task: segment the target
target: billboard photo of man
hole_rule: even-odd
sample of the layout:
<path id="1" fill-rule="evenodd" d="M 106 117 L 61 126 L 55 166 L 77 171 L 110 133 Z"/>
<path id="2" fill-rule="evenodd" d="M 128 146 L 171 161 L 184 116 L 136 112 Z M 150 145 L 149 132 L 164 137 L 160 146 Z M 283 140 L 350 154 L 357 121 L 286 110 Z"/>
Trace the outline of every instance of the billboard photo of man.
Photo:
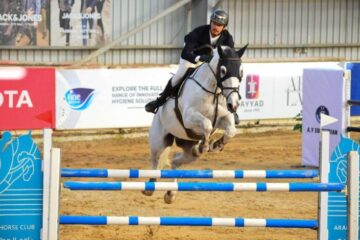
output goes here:
<path id="1" fill-rule="evenodd" d="M 71 34 L 70 19 L 68 16 L 69 16 L 72 10 L 72 8 L 75 2 L 75 0 L 58 0 L 59 14 L 59 23 L 61 30 L 62 37 L 64 34 L 65 36 L 65 46 L 69 46 L 70 44 L 70 32 Z"/>
<path id="2" fill-rule="evenodd" d="M 48 30 L 48 22 L 47 22 L 49 11 L 49 7 L 48 0 L 0 0 L 0 45 L 7 46 L 49 46 Z"/>
<path id="3" fill-rule="evenodd" d="M 51 0 L 51 24 L 52 28 L 51 35 L 51 46 L 81 46 L 85 47 L 90 46 L 97 46 L 102 45 L 111 40 L 111 0 Z"/>

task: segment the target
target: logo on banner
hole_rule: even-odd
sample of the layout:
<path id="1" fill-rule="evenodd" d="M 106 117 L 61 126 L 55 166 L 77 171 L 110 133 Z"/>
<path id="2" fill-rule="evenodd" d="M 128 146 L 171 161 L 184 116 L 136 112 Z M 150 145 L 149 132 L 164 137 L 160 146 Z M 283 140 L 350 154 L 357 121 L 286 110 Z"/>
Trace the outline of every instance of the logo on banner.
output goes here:
<path id="1" fill-rule="evenodd" d="M 249 99 L 258 99 L 259 97 L 259 75 L 255 75 L 251 74 L 253 75 L 247 75 L 246 80 L 246 98 Z"/>
<path id="2" fill-rule="evenodd" d="M 246 80 L 245 99 L 240 101 L 240 107 L 243 108 L 243 111 L 248 113 L 253 112 L 261 112 L 261 110 L 264 105 L 264 101 L 260 99 L 260 76 L 255 74 L 250 74 L 246 76 Z"/>
<path id="3" fill-rule="evenodd" d="M 327 116 L 329 116 L 328 118 L 330 119 L 330 112 L 326 106 L 321 105 L 316 109 L 315 114 L 315 118 L 317 122 L 321 125 L 321 115 L 323 114 Z M 320 133 L 320 128 L 318 127 L 309 127 L 311 126 L 307 127 L 307 132 L 312 133 L 316 133 L 316 134 Z M 334 135 L 338 135 L 338 131 L 339 130 L 335 129 L 326 128 L 327 132 L 328 130 L 330 134 Z"/>
<path id="4" fill-rule="evenodd" d="M 86 88 L 73 88 L 75 89 L 71 89 L 65 93 L 65 100 L 72 109 L 75 110 L 81 111 L 87 109 L 90 105 L 93 100 L 95 94 L 95 90 L 94 89 Z"/>
<path id="5" fill-rule="evenodd" d="M 318 123 L 320 123 L 321 118 L 320 115 L 323 114 L 324 114 L 328 116 L 330 115 L 329 111 L 325 106 L 321 105 L 322 106 L 319 106 L 316 110 L 315 116 Z"/>

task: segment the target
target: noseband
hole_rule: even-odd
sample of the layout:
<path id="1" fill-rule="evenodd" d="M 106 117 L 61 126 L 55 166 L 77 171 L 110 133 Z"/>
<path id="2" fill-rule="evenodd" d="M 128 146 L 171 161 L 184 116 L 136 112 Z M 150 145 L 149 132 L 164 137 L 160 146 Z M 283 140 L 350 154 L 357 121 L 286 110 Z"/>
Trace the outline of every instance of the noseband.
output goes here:
<path id="1" fill-rule="evenodd" d="M 215 72 L 211 67 L 209 63 L 208 64 L 207 62 L 208 66 L 215 77 L 216 78 L 217 86 L 221 91 L 222 94 L 224 90 L 231 90 L 229 94 L 227 96 L 223 96 L 227 99 L 232 93 L 236 93 L 238 96 L 240 100 L 241 98 L 239 91 L 239 87 L 225 87 L 221 84 L 228 78 L 222 77 L 224 78 L 221 78 L 220 73 L 220 68 L 222 64 L 220 63 L 227 61 L 239 61 L 241 64 L 241 59 L 237 58 L 225 58 L 221 59 L 220 57 L 218 64 L 217 65 L 217 70 L 215 74 Z M 238 80 L 241 82 L 241 79 Z"/>

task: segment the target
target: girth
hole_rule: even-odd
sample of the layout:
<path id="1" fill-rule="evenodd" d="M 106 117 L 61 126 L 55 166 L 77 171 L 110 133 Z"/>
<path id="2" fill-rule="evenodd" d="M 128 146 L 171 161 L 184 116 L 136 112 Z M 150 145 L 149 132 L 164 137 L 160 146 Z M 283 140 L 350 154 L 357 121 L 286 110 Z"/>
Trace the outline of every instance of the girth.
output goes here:
<path id="1" fill-rule="evenodd" d="M 179 85 L 179 89 L 177 89 L 175 99 L 175 105 L 174 109 L 176 117 L 183 127 L 188 137 L 192 139 L 197 140 L 199 141 L 204 139 L 204 135 L 197 134 L 197 133 L 192 130 L 185 127 L 183 120 L 182 115 L 179 108 L 179 104 L 178 100 L 180 96 L 184 86 L 185 82 L 190 79 L 191 80 L 195 81 L 196 85 L 197 83 L 203 90 L 203 88 L 195 79 L 188 77 L 197 69 L 192 69 L 189 72 L 190 68 L 185 76 L 185 77 Z M 215 96 L 215 115 L 212 123 L 213 129 L 214 130 L 211 132 L 211 136 L 215 131 L 214 127 L 217 119 L 218 109 L 218 95 Z"/>

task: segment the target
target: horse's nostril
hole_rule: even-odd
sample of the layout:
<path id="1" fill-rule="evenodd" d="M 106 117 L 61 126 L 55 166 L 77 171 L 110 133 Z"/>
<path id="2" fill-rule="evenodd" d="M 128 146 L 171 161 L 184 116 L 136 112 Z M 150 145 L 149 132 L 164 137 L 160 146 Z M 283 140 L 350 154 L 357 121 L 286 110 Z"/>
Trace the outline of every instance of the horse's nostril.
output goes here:
<path id="1" fill-rule="evenodd" d="M 234 112 L 234 109 L 232 104 L 230 103 L 227 104 L 227 108 L 230 112 Z"/>

